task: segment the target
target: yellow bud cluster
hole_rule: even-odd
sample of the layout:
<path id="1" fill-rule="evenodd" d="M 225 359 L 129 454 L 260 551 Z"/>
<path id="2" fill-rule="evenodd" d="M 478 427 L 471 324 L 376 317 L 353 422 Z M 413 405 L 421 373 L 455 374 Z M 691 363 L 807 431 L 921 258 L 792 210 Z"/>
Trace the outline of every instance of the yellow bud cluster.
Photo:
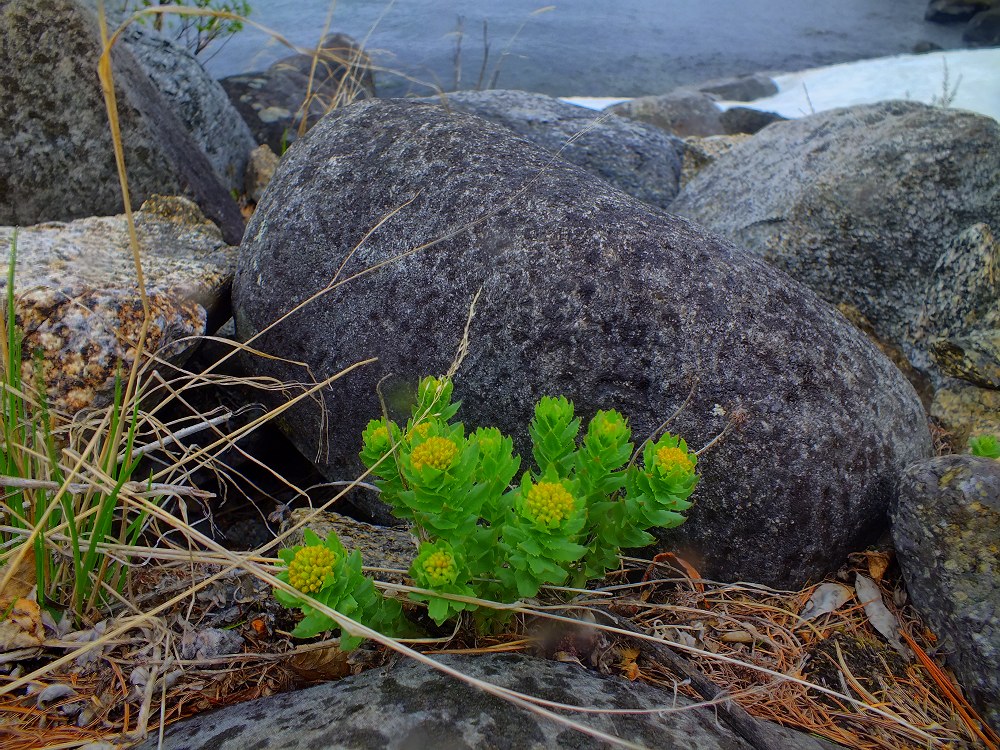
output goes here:
<path id="1" fill-rule="evenodd" d="M 561 483 L 543 481 L 531 487 L 525 499 L 524 506 L 530 518 L 546 525 L 560 523 L 571 515 L 574 509 L 575 503 L 574 497 Z"/>
<path id="2" fill-rule="evenodd" d="M 299 550 L 295 555 L 288 568 L 289 583 L 296 588 L 306 593 L 313 593 L 321 590 L 325 577 L 331 573 L 337 560 L 337 554 L 325 546 L 307 546 Z"/>
<path id="3" fill-rule="evenodd" d="M 661 468 L 662 472 L 667 473 L 679 468 L 685 472 L 691 473 L 694 469 L 694 465 L 687 452 L 676 446 L 665 446 L 658 449 L 656 453 L 656 464 Z"/>
<path id="4" fill-rule="evenodd" d="M 450 584 L 456 580 L 458 573 L 457 566 L 453 555 L 443 550 L 436 550 L 423 562 L 423 570 L 432 586 L 436 587 Z"/>
<path id="5" fill-rule="evenodd" d="M 452 441 L 446 438 L 434 436 L 416 446 L 412 451 L 410 457 L 413 468 L 418 471 L 426 467 L 431 467 L 442 471 L 448 469 L 453 463 L 459 452 L 458 446 Z"/>
<path id="6" fill-rule="evenodd" d="M 428 432 L 430 428 L 430 422 L 422 422 L 414 426 L 411 430 L 408 436 L 412 441 L 413 435 L 418 435 L 421 437 L 426 437 Z"/>

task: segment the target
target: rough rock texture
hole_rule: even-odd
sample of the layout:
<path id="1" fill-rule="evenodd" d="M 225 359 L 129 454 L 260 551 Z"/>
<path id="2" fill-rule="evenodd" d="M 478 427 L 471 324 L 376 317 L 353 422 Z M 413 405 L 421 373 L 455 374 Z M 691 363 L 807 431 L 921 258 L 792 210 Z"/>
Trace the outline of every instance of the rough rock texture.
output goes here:
<path id="1" fill-rule="evenodd" d="M 735 146 L 747 140 L 750 136 L 745 134 L 737 135 L 721 135 L 704 137 L 692 136 L 684 139 L 684 152 L 681 179 L 681 189 L 685 186 L 697 173 L 720 157 L 732 150 Z"/>
<path id="2" fill-rule="evenodd" d="M 599 750 L 613 746 L 503 701 L 425 665 L 405 659 L 383 668 L 376 668 L 343 680 L 240 704 L 187 719 L 167 728 L 162 750 L 310 750 L 314 748 L 374 748 L 392 750 L 435 748 L 454 750 L 545 750 L 555 748 Z M 513 654 L 474 656 L 438 655 L 436 660 L 473 677 L 542 698 L 571 705 L 611 709 L 639 709 L 690 705 L 690 700 L 643 685 L 603 676 L 575 665 L 540 660 Z M 685 750 L 751 750 L 752 746 L 728 728 L 718 723 L 713 709 L 702 708 L 651 714 L 567 713 L 574 721 L 644 746 Z M 835 746 L 779 726 L 761 723 L 772 730 L 781 750 L 818 750 Z M 158 746 L 154 736 L 137 750 L 152 750 Z"/>
<path id="3" fill-rule="evenodd" d="M 721 118 L 722 111 L 714 102 L 714 97 L 700 92 L 678 89 L 671 93 L 659 96 L 650 96 L 637 98 L 611 106 L 606 110 L 623 117 L 648 123 L 679 137 L 716 135 L 727 133 Z"/>
<path id="4" fill-rule="evenodd" d="M 925 20 L 940 23 L 964 22 L 973 18 L 976 14 L 998 6 L 997 0 L 931 0 L 925 13 Z"/>
<path id="5" fill-rule="evenodd" d="M 892 535 L 911 600 L 942 640 L 942 647 L 972 702 L 995 729 L 1000 729 L 1000 462 L 968 455 L 950 455 L 919 462 L 904 471 L 899 497 L 892 512 Z"/>
<path id="6" fill-rule="evenodd" d="M 932 273 L 926 278 L 918 299 L 921 303 L 919 312 L 913 319 L 906 338 L 909 356 L 915 365 L 930 372 L 933 378 L 939 380 L 930 349 L 932 342 L 940 338 L 959 338 L 974 331 L 1000 327 L 1000 306 L 997 302 L 1000 297 L 1000 244 L 987 224 L 976 224 L 957 234 L 937 260 Z"/>
<path id="7" fill-rule="evenodd" d="M 208 74 L 197 59 L 181 45 L 140 24 L 133 24 L 127 28 L 123 40 L 136 57 L 161 94 L 168 100 L 208 159 L 227 190 L 242 189 L 244 173 L 250 153 L 257 145 L 246 123 L 233 106 L 221 85 Z"/>
<path id="8" fill-rule="evenodd" d="M 518 91 L 492 90 L 479 92 L 463 92 L 426 100 L 482 117 L 505 126 L 524 138 L 537 144 L 566 160 L 600 176 L 625 192 L 658 207 L 666 208 L 678 193 L 683 145 L 681 141 L 650 125 L 614 116 L 603 115 L 544 95 Z"/>
<path id="9" fill-rule="evenodd" d="M 947 379 L 936 389 L 930 411 L 931 416 L 945 429 L 952 434 L 954 445 L 964 446 L 970 436 L 981 434 L 993 434 L 1000 435 L 1000 390 L 984 388 L 956 379 Z"/>
<path id="10" fill-rule="evenodd" d="M 961 379 L 984 388 L 1000 389 L 1000 328 L 978 331 L 974 331 L 967 336 L 953 339 L 938 339 L 931 344 L 932 353 L 943 373 L 949 376 Z"/>
<path id="11" fill-rule="evenodd" d="M 925 408 L 929 408 L 934 393 L 934 389 L 929 377 L 910 363 L 903 351 L 899 346 L 887 343 L 879 338 L 871 322 L 855 306 L 845 303 L 839 303 L 836 308 L 856 327 L 862 332 L 890 359 L 913 386 Z"/>
<path id="12" fill-rule="evenodd" d="M 971 20 L 963 33 L 963 41 L 975 46 L 993 46 L 1000 45 L 1000 8 L 976 14 Z"/>
<path id="13" fill-rule="evenodd" d="M 89 406 L 100 406 L 112 396 L 117 363 L 122 360 L 126 373 L 135 355 L 135 343 L 144 318 L 124 215 L 30 226 L 18 231 L 15 285 L 17 321 L 24 332 L 24 379 L 34 378 L 33 351 L 43 352 L 43 375 L 52 407 L 72 413 Z M 170 346 L 180 338 L 206 333 L 210 314 L 224 319 L 228 288 L 236 261 L 236 248 L 226 246 L 217 227 L 202 216 L 196 205 L 186 199 L 153 197 L 135 214 L 146 286 L 153 317 L 145 350 L 181 362 L 191 346 Z M 9 248 L 13 229 L 0 226 L 0 247 Z M 8 263 L 4 261 L 0 289 L 5 294 Z"/>
<path id="14" fill-rule="evenodd" d="M 758 253 L 834 303 L 850 302 L 872 321 L 881 339 L 906 345 L 912 320 L 918 316 L 927 283 L 936 283 L 958 295 L 974 282 L 964 277 L 935 276 L 939 258 L 960 231 L 979 221 L 999 225 L 1000 204 L 1000 122 L 968 112 L 904 102 L 888 102 L 829 111 L 794 121 L 775 123 L 704 170 L 684 188 L 670 209 Z M 949 319 L 938 318 L 935 326 L 949 326 Z"/>
<path id="15" fill-rule="evenodd" d="M 837 312 L 767 263 L 685 222 L 628 197 L 605 182 L 481 119 L 424 104 L 382 100 L 355 105 L 327 116 L 283 161 L 249 225 L 233 289 L 237 332 L 244 341 L 329 284 L 388 260 L 381 268 L 328 291 L 253 342 L 266 352 L 309 365 L 311 375 L 322 379 L 368 357 L 380 357 L 323 390 L 332 426 L 328 433 L 315 406 L 304 401 L 289 411 L 283 425 L 302 452 L 336 480 L 357 470 L 361 428 L 381 410 L 376 384 L 388 395 L 393 388 L 448 369 L 463 338 L 470 302 L 481 289 L 456 387 L 467 425 L 493 424 L 515 437 L 523 453 L 532 405 L 544 394 L 566 394 L 586 419 L 600 408 L 617 408 L 630 418 L 634 433 L 641 441 L 691 396 L 672 426 L 695 446 L 705 445 L 734 419 L 733 428 L 698 463 L 704 475 L 691 518 L 665 545 L 683 545 L 706 575 L 793 586 L 826 573 L 879 529 L 894 482 L 903 466 L 929 453 L 930 441 L 920 403 L 899 371 Z M 256 357 L 247 367 L 289 382 L 304 379 L 302 366 Z M 436 245 L 398 257 L 435 239 Z"/>
<path id="16" fill-rule="evenodd" d="M 101 48 L 95 16 L 90 9 L 71 0 L 11 0 L 0 5 L 0 187 L 0 224 L 21 225 L 122 212 L 123 208 L 104 100 L 95 72 Z M 198 202 L 205 214 L 221 225 L 228 242 L 237 243 L 244 225 L 233 199 L 216 177 L 211 164 L 146 75 L 130 51 L 120 43 L 112 52 L 118 107 L 133 206 L 152 194 L 188 194 Z"/>
<path id="17" fill-rule="evenodd" d="M 307 126 L 311 126 L 331 108 L 375 96 L 374 78 L 369 59 L 353 39 L 346 35 L 337 33 L 324 37 L 314 69 L 312 55 L 298 54 L 281 59 L 262 72 L 231 76 L 221 80 L 221 84 L 237 109 L 249 126 L 258 144 L 266 144 L 279 156 L 297 137 L 303 116 L 307 116 Z"/>

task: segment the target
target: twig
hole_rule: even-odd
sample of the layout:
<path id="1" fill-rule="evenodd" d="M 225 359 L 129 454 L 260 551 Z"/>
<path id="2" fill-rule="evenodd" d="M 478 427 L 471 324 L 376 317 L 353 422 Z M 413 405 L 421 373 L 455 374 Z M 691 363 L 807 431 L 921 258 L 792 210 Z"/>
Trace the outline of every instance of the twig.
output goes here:
<path id="1" fill-rule="evenodd" d="M 214 498 L 215 494 L 207 491 L 185 486 L 160 483 L 151 483 L 136 481 L 128 481 L 121 486 L 121 490 L 135 496 L 144 497 L 154 497 L 164 495 L 196 497 L 206 499 Z M 33 489 L 57 491 L 65 485 L 56 481 L 39 480 L 0 475 L 0 487 L 10 487 L 22 489 Z M 64 490 L 71 494 L 80 494 L 95 490 L 110 492 L 88 483 L 67 483 Z"/>

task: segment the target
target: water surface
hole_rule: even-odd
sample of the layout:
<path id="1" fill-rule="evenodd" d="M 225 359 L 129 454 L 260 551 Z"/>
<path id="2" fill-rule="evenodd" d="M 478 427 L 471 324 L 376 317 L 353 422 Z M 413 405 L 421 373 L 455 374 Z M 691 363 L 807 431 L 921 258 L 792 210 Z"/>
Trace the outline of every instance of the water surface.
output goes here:
<path id="1" fill-rule="evenodd" d="M 379 94 L 427 93 L 431 85 L 453 90 L 457 75 L 461 89 L 477 86 L 483 61 L 484 20 L 489 48 L 484 82 L 507 88 L 520 88 L 556 95 L 627 96 L 661 93 L 679 85 L 717 77 L 762 71 L 791 72 L 821 65 L 909 52 L 918 41 L 932 41 L 946 48 L 961 47 L 961 29 L 923 22 L 926 0 L 836 0 L 830 3 L 807 0 L 566 0 L 547 12 L 533 13 L 545 4 L 534 0 L 341 0 L 334 5 L 331 29 L 366 41 L 380 65 L 425 83 L 421 86 L 385 72 L 378 77 Z M 252 0 L 253 19 L 284 34 L 296 45 L 311 46 L 320 38 L 330 7 L 328 0 Z M 216 77 L 261 69 L 288 51 L 258 32 L 245 31 L 230 40 L 207 64 Z M 454 59 L 459 16 L 464 30 L 459 73 Z"/>

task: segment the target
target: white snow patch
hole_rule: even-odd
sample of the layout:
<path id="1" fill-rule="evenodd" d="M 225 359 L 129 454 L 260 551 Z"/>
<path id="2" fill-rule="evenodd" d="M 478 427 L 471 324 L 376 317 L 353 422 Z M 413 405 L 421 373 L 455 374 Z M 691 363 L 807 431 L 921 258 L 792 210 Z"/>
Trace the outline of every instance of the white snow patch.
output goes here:
<path id="1" fill-rule="evenodd" d="M 919 55 L 902 55 L 827 66 L 773 77 L 780 92 L 773 96 L 748 102 L 717 102 L 724 109 L 738 106 L 773 112 L 789 118 L 798 118 L 812 113 L 836 108 L 896 99 L 941 105 L 972 111 L 1000 120 L 1000 48 L 938 52 Z M 599 110 L 628 98 L 567 97 L 563 101 Z"/>

